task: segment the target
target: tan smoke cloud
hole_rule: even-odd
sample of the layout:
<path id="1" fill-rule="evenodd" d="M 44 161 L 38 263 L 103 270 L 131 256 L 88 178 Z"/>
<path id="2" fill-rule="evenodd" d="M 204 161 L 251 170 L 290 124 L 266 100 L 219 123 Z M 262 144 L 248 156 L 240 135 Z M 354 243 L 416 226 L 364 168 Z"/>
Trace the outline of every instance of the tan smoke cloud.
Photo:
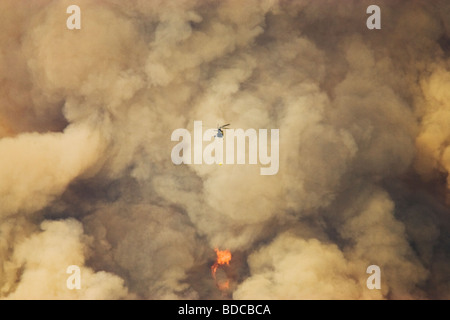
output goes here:
<path id="1" fill-rule="evenodd" d="M 70 219 L 63 221 L 45 221 L 41 224 L 42 232 L 32 235 L 16 247 L 11 263 L 17 268 L 24 268 L 23 272 L 18 275 L 20 279 L 14 286 L 11 294 L 6 297 L 9 299 L 118 299 L 125 298 L 127 294 L 127 289 L 123 287 L 123 280 L 116 276 L 102 271 L 95 272 L 84 266 L 85 254 L 85 243 L 89 241 L 83 234 L 82 225 L 78 222 Z M 76 265 L 81 268 L 82 281 L 80 289 L 68 290 L 66 283 L 68 276 L 66 272 L 67 266 Z"/>
<path id="2" fill-rule="evenodd" d="M 424 79 L 421 84 L 422 89 L 424 93 L 424 105 L 425 113 L 421 125 L 421 131 L 416 140 L 417 148 L 419 149 L 418 160 L 416 165 L 417 171 L 425 177 L 429 179 L 438 173 L 447 178 L 447 188 L 450 188 L 450 179 L 448 175 L 450 171 L 450 111 L 449 102 L 450 94 L 448 89 L 450 88 L 450 73 L 447 66 L 435 67 L 430 76 Z"/>
<path id="3" fill-rule="evenodd" d="M 84 174 L 97 160 L 102 148 L 98 132 L 90 132 L 90 128 L 82 127 L 68 127 L 63 134 L 59 133 L 36 134 L 36 133 L 23 134 L 13 138 L 5 138 L 0 141 L 0 153 L 5 156 L 0 158 L 0 195 L 3 199 L 0 211 L 1 218 L 18 212 L 30 212 L 42 209 L 52 200 L 61 194 L 72 180 Z"/>
<path id="4" fill-rule="evenodd" d="M 446 1 L 381 1 L 382 30 L 367 30 L 365 23 L 368 1 L 199 1 L 77 0 L 82 12 L 82 30 L 66 29 L 68 1 L 22 1 L 4 0 L 0 4 L 0 114 L 0 298 L 115 299 L 222 298 L 209 272 L 215 246 L 238 254 L 229 267 L 234 268 L 230 296 L 236 299 L 367 299 L 440 298 L 449 296 L 447 247 L 448 208 L 440 193 L 447 188 L 450 166 L 448 93 L 450 85 L 448 65 L 450 6 Z M 170 139 L 173 130 L 184 127 L 193 132 L 195 120 L 203 120 L 203 131 L 229 122 L 231 128 L 280 129 L 278 174 L 260 176 L 260 165 L 174 165 L 169 157 L 174 144 Z M 69 290 L 66 286 L 68 265 L 78 265 L 82 271 L 82 290 Z M 368 290 L 366 268 L 373 264 L 381 267 L 382 290 Z"/>
<path id="5" fill-rule="evenodd" d="M 252 276 L 239 286 L 233 297 L 237 299 L 354 299 L 361 298 L 361 286 L 353 279 L 350 265 L 338 248 L 332 244 L 323 244 L 316 239 L 304 240 L 288 234 L 280 234 L 270 245 L 265 247 L 249 256 L 248 262 Z M 314 287 L 314 293 L 310 289 Z"/>

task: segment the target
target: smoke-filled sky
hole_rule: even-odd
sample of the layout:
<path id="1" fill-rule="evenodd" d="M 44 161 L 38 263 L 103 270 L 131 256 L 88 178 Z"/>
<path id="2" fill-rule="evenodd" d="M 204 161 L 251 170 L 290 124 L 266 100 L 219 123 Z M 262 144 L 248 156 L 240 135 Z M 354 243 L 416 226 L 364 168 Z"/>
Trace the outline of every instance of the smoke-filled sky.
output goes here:
<path id="1" fill-rule="evenodd" d="M 198 1 L 129 0 L 1 0 L 0 13 L 0 299 L 450 299 L 450 6 L 448 0 L 292 0 Z M 171 133 L 179 127 L 193 131 L 195 120 L 214 128 L 219 124 L 231 123 L 231 128 L 279 129 L 279 171 L 275 176 L 260 175 L 260 164 L 176 165 L 171 161 Z M 210 271 L 216 257 L 214 248 L 231 250 L 230 266 L 220 266 L 217 277 L 231 282 L 228 290 L 220 290 Z M 81 8 L 81 30 L 68 30 L 66 8 L 73 3 Z M 366 8 L 373 3 L 381 8 L 381 29 L 368 30 Z M 81 289 L 70 290 L 66 285 L 68 265 L 81 267 Z M 368 265 L 381 267 L 381 289 L 367 289 Z"/>

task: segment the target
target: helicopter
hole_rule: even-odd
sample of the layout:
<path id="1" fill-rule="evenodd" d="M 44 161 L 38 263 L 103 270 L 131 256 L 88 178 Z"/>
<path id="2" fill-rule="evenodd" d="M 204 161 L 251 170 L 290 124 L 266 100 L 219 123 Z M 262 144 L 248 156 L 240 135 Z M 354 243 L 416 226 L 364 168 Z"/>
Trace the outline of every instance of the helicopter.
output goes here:
<path id="1" fill-rule="evenodd" d="M 225 128 L 231 124 L 226 124 L 224 125 L 223 125 L 217 128 L 217 134 L 213 137 L 222 138 L 223 138 L 223 134 L 224 134 L 223 130 L 225 129 L 229 129 L 230 128 Z"/>

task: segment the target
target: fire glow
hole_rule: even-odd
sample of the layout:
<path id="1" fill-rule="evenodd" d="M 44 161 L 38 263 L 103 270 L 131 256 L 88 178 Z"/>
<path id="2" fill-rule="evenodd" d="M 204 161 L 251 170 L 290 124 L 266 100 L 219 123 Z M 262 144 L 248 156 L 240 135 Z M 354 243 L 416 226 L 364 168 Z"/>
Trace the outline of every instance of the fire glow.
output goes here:
<path id="1" fill-rule="evenodd" d="M 216 282 L 217 287 L 221 290 L 224 290 L 229 288 L 229 280 L 217 282 L 216 276 L 216 272 L 219 266 L 224 265 L 228 265 L 231 260 L 232 256 L 230 251 L 228 250 L 220 250 L 217 248 L 213 249 L 215 250 L 217 257 L 215 262 L 211 267 L 211 272 L 213 277 Z"/>

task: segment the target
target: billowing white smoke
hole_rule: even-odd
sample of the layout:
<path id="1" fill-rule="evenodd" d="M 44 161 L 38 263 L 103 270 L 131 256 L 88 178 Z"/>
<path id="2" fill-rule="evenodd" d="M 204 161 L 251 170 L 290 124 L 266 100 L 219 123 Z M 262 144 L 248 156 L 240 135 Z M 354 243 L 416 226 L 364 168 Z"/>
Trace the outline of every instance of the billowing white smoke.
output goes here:
<path id="1" fill-rule="evenodd" d="M 378 1 L 382 11 L 382 30 L 367 30 L 365 23 L 368 1 L 169 1 L 78 0 L 82 15 L 82 30 L 66 29 L 68 1 L 41 0 L 32 2 L 5 0 L 0 3 L 0 163 L 0 298 L 148 299 L 222 297 L 209 273 L 215 247 L 228 249 L 237 254 L 232 263 L 230 296 L 237 299 L 386 298 L 449 298 L 450 284 L 447 279 L 449 261 L 444 254 L 450 244 L 443 235 L 449 230 L 450 102 L 450 6 L 447 1 Z M 171 132 L 179 127 L 193 130 L 193 120 L 202 120 L 208 127 L 231 122 L 233 128 L 276 128 L 280 130 L 279 173 L 273 176 L 259 175 L 259 165 L 174 165 L 171 160 Z M 373 263 L 381 268 L 382 290 L 368 290 L 366 268 Z M 68 290 L 66 268 L 72 264 L 81 267 L 82 290 Z"/>

